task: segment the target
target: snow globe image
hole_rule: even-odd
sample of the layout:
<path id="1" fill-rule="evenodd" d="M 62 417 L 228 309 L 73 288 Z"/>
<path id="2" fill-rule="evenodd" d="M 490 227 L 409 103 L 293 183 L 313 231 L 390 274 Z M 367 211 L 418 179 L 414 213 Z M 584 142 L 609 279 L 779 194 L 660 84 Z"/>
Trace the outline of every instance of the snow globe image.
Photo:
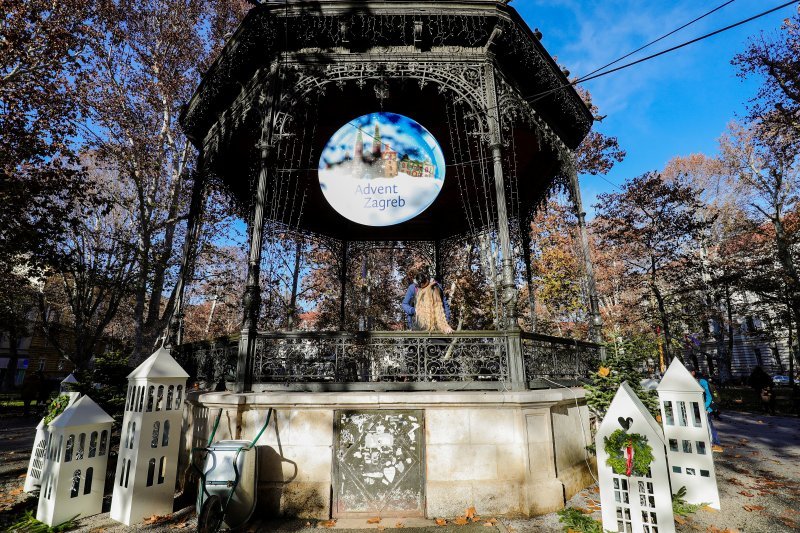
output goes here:
<path id="1" fill-rule="evenodd" d="M 426 210 L 435 200 L 443 187 L 445 175 L 445 161 L 440 145 L 429 131 L 410 117 L 388 112 L 379 112 L 364 115 L 350 121 L 334 133 L 322 151 L 318 168 L 320 186 L 327 201 L 340 215 L 356 223 L 369 226 L 390 226 L 410 220 Z"/>

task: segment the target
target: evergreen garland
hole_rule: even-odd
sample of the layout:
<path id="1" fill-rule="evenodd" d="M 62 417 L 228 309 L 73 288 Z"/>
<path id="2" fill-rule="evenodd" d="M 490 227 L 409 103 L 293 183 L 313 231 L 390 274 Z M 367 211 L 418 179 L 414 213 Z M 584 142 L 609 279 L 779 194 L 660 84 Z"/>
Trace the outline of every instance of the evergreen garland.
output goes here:
<path id="1" fill-rule="evenodd" d="M 633 449 L 633 457 L 631 474 L 635 476 L 646 476 L 649 470 L 651 464 L 654 459 L 652 448 L 649 444 L 646 437 L 637 433 L 628 434 L 622 429 L 618 429 L 608 436 L 604 438 L 604 448 L 608 456 L 606 464 L 611 467 L 614 473 L 620 475 L 627 475 L 626 461 L 622 449 L 630 445 Z"/>
<path id="2" fill-rule="evenodd" d="M 587 405 L 593 413 L 602 419 L 621 384 L 626 381 L 654 417 L 659 417 L 659 406 L 657 397 L 654 392 L 642 388 L 641 381 L 644 377 L 640 369 L 648 357 L 657 357 L 657 345 L 646 338 L 635 338 L 607 344 L 608 355 L 597 370 L 591 374 L 591 382 L 585 386 L 587 393 Z"/>

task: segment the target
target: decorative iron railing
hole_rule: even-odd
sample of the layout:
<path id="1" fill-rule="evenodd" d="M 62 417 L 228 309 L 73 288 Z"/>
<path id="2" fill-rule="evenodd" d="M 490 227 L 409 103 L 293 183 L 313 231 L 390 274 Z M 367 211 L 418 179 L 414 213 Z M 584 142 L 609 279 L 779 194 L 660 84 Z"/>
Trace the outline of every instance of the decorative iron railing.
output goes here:
<path id="1" fill-rule="evenodd" d="M 508 381 L 507 343 L 505 335 L 495 332 L 474 332 L 443 335 L 403 331 L 398 332 L 332 333 L 260 333 L 256 341 L 253 383 L 304 383 L 311 382 L 334 383 L 410 382 L 425 383 L 460 381 Z"/>
<path id="2" fill-rule="evenodd" d="M 594 343 L 558 337 L 523 332 L 521 336 L 522 352 L 525 372 L 529 385 L 537 388 L 554 386 L 553 381 L 560 383 L 567 381 L 579 381 L 586 380 L 592 370 L 601 359 L 601 346 Z"/>
<path id="3" fill-rule="evenodd" d="M 524 332 L 480 331 L 457 332 L 447 335 L 407 331 L 334 332 L 260 332 L 254 343 L 252 382 L 255 390 L 283 387 L 313 390 L 401 389 L 449 389 L 546 388 L 572 384 L 586 379 L 600 357 L 600 346 L 592 343 Z M 191 375 L 208 386 L 218 386 L 235 380 L 239 341 L 227 340 L 210 343 L 197 343 L 181 347 L 182 361 Z M 515 375 L 514 357 L 518 362 L 519 372 Z"/>

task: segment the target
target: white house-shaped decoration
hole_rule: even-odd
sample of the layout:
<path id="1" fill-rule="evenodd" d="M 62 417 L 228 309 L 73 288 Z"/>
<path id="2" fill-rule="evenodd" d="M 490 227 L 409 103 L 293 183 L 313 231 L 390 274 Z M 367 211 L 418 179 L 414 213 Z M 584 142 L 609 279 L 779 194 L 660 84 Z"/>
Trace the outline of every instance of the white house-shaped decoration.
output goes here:
<path id="1" fill-rule="evenodd" d="M 596 434 L 596 443 L 603 526 L 604 530 L 626 533 L 674 533 L 675 529 L 667 462 L 662 429 L 625 381 L 618 390 Z M 624 429 L 622 423 L 629 425 L 626 433 L 644 435 L 652 448 L 654 458 L 650 466 L 649 475 L 642 477 L 616 474 L 606 462 L 609 456 L 605 450 L 604 438 L 610 436 L 616 429 Z"/>
<path id="2" fill-rule="evenodd" d="M 147 359 L 128 376 L 129 384 L 122 427 L 110 517 L 129 526 L 153 515 L 166 515 L 172 513 L 175 488 L 185 386 L 188 375 L 163 346 Z"/>
<path id="3" fill-rule="evenodd" d="M 47 448 L 47 441 L 49 434 L 48 427 L 44 424 L 44 417 L 36 427 L 36 433 L 23 489 L 24 492 L 29 493 L 40 488 L 44 465 Z M 81 394 L 75 392 L 66 393 L 70 398 L 67 407 L 76 401 Z"/>
<path id="4" fill-rule="evenodd" d="M 670 365 L 657 388 L 659 399 L 665 440 L 667 444 L 667 451 L 673 492 L 677 493 L 681 487 L 686 487 L 685 501 L 695 504 L 706 503 L 716 509 L 720 509 L 720 502 L 715 472 L 707 414 L 704 405 L 704 389 L 676 357 Z"/>
<path id="5" fill-rule="evenodd" d="M 36 518 L 52 527 L 77 516 L 84 517 L 101 513 L 113 419 L 87 396 L 83 396 L 68 407 L 49 424 L 46 450 Z"/>

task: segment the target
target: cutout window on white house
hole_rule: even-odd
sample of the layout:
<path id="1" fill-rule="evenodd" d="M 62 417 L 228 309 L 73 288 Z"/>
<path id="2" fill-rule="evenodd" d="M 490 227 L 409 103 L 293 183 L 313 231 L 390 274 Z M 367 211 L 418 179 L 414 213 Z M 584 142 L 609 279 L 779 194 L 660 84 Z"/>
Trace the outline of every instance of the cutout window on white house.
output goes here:
<path id="1" fill-rule="evenodd" d="M 59 435 L 58 444 L 55 457 L 56 462 L 59 462 L 61 459 L 61 453 L 63 442 L 63 435 Z"/>
<path id="2" fill-rule="evenodd" d="M 155 458 L 152 458 L 149 460 L 148 467 L 146 485 L 148 487 L 153 485 L 153 483 L 155 472 Z"/>
<path id="3" fill-rule="evenodd" d="M 169 436 L 170 424 L 169 420 L 165 420 L 164 422 L 162 436 L 162 446 L 168 446 L 169 442 Z"/>
<path id="4" fill-rule="evenodd" d="M 649 511 L 641 511 L 642 520 L 643 528 L 646 533 L 658 533 L 657 522 L 657 516 L 655 512 Z"/>
<path id="5" fill-rule="evenodd" d="M 156 403 L 156 411 L 160 411 L 164 410 L 164 386 L 162 385 L 161 384 L 158 388 Z"/>
<path id="6" fill-rule="evenodd" d="M 672 402 L 670 401 L 664 401 L 664 409 L 666 420 L 666 424 L 671 426 L 674 425 L 674 416 Z"/>
<path id="7" fill-rule="evenodd" d="M 95 431 L 91 433 L 90 437 L 88 457 L 89 458 L 95 457 L 97 453 L 97 446 L 98 432 Z"/>
<path id="8" fill-rule="evenodd" d="M 698 402 L 691 402 L 693 418 L 693 423 L 695 427 L 702 427 L 700 407 Z"/>
<path id="9" fill-rule="evenodd" d="M 128 449 L 132 449 L 134 448 L 134 444 L 136 428 L 136 422 L 134 421 L 132 422 L 131 423 L 131 429 L 129 435 Z"/>
<path id="10" fill-rule="evenodd" d="M 655 508 L 654 493 L 654 486 L 652 482 L 639 481 L 638 486 L 640 497 L 640 507 L 648 507 Z"/>
<path id="11" fill-rule="evenodd" d="M 81 470 L 79 469 L 74 471 L 72 481 L 72 485 L 70 495 L 71 498 L 74 498 L 78 496 L 79 492 L 81 477 Z"/>
<path id="12" fill-rule="evenodd" d="M 632 533 L 632 525 L 630 509 L 626 507 L 616 507 L 617 520 L 618 524 L 618 532 L 625 533 Z"/>
<path id="13" fill-rule="evenodd" d="M 179 409 L 181 406 L 183 387 L 182 385 L 178 385 L 176 391 L 175 410 Z"/>
<path id="14" fill-rule="evenodd" d="M 124 487 L 127 488 L 128 486 L 131 463 L 131 460 L 129 459 L 128 458 L 126 467 L 125 480 Z"/>
<path id="15" fill-rule="evenodd" d="M 692 453 L 692 450 L 691 441 L 687 440 L 683 440 L 682 443 L 683 452 L 686 453 Z"/>
<path id="16" fill-rule="evenodd" d="M 682 401 L 677 401 L 678 409 L 679 425 L 684 427 L 688 425 L 688 419 L 686 407 L 686 402 Z"/>
<path id="17" fill-rule="evenodd" d="M 154 421 L 151 442 L 151 448 L 156 448 L 158 447 L 160 427 L 160 421 Z"/>
<path id="18" fill-rule="evenodd" d="M 75 460 L 81 460 L 84 458 L 84 454 L 86 435 L 84 432 L 79 435 L 77 450 L 75 454 Z"/>
<path id="19" fill-rule="evenodd" d="M 706 445 L 704 441 L 696 441 L 696 445 L 697 453 L 701 455 L 706 455 Z"/>
<path id="20" fill-rule="evenodd" d="M 701 469 L 700 471 L 700 475 L 703 477 L 710 477 L 710 471 L 708 470 Z"/>
<path id="21" fill-rule="evenodd" d="M 172 410 L 173 399 L 174 393 L 174 385 L 170 385 L 168 388 L 166 406 L 166 410 Z"/>
<path id="22" fill-rule="evenodd" d="M 147 392 L 147 412 L 151 412 L 153 411 L 154 401 L 155 387 L 152 385 L 148 387 Z"/>
<path id="23" fill-rule="evenodd" d="M 679 450 L 678 443 L 677 439 L 671 439 L 673 438 L 669 439 L 669 445 L 670 451 L 678 452 Z"/>
<path id="24" fill-rule="evenodd" d="M 681 467 L 679 466 L 672 466 L 672 471 L 675 473 L 681 473 L 682 471 Z"/>
<path id="25" fill-rule="evenodd" d="M 86 474 L 84 484 L 84 495 L 89 494 L 91 491 L 92 482 L 93 474 L 93 469 L 94 468 L 90 467 L 86 469 Z"/>
<path id="26" fill-rule="evenodd" d="M 121 464 L 119 472 L 119 486 L 123 486 L 124 479 L 125 475 L 125 471 L 126 461 L 124 458 L 121 462 Z"/>
<path id="27" fill-rule="evenodd" d="M 628 480 L 624 478 L 615 477 L 613 478 L 615 501 L 624 504 L 629 504 L 629 497 Z"/>
<path id="28" fill-rule="evenodd" d="M 74 435 L 70 435 L 67 440 L 65 452 L 65 457 L 64 461 L 69 462 L 72 460 L 74 444 L 75 437 Z"/>
<path id="29" fill-rule="evenodd" d="M 689 475 L 696 475 L 695 473 L 695 469 L 693 468 L 688 468 L 687 466 L 686 470 L 686 474 Z"/>
<path id="30" fill-rule="evenodd" d="M 162 456 L 159 462 L 158 483 L 159 484 L 160 484 L 164 483 L 166 471 L 166 456 Z"/>
<path id="31" fill-rule="evenodd" d="M 143 385 L 140 389 L 138 407 L 138 412 L 142 412 L 143 410 L 144 396 L 144 387 Z"/>
<path id="32" fill-rule="evenodd" d="M 107 442 L 108 434 L 107 430 L 103 430 L 101 433 L 100 440 L 99 452 L 99 456 L 104 456 L 106 452 L 106 446 Z"/>

